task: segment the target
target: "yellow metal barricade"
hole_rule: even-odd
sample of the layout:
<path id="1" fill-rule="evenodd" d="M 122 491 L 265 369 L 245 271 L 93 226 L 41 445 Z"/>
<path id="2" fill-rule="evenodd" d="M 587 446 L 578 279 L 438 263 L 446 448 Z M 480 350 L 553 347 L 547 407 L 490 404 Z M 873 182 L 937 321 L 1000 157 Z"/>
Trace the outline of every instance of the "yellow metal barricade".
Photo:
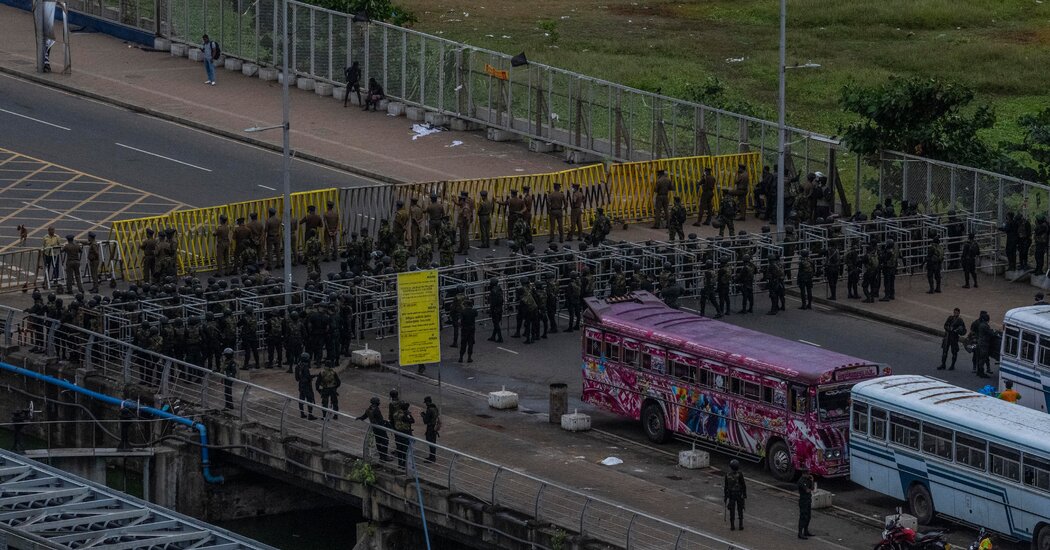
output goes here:
<path id="1" fill-rule="evenodd" d="M 135 281 L 143 279 L 142 269 L 143 261 L 143 253 L 140 246 L 146 237 L 146 228 L 154 229 L 154 236 L 171 225 L 169 216 L 165 215 L 117 221 L 113 223 L 111 231 L 111 239 L 117 242 L 123 264 L 122 268 L 124 280 Z"/>
<path id="2" fill-rule="evenodd" d="M 211 270 L 216 267 L 216 258 L 215 241 L 213 233 L 219 222 L 220 215 L 225 215 L 229 218 L 228 207 L 224 205 L 215 207 L 177 211 L 170 214 L 171 224 L 176 230 L 179 244 L 178 266 L 179 274 Z M 228 219 L 228 224 L 232 227 L 233 221 Z"/>
<path id="3" fill-rule="evenodd" d="M 314 206 L 317 215 L 323 219 L 327 208 L 327 202 L 332 201 L 338 213 L 339 207 L 338 203 L 339 195 L 339 190 L 335 188 L 330 188 L 319 190 L 293 193 L 291 197 L 292 201 L 291 209 L 293 220 L 303 220 L 307 214 L 309 206 Z M 293 243 L 293 247 L 298 250 L 302 250 L 306 240 L 305 232 L 299 223 Z M 337 235 L 342 235 L 342 229 L 337 227 Z M 324 243 L 323 234 L 318 234 L 318 238 Z"/>

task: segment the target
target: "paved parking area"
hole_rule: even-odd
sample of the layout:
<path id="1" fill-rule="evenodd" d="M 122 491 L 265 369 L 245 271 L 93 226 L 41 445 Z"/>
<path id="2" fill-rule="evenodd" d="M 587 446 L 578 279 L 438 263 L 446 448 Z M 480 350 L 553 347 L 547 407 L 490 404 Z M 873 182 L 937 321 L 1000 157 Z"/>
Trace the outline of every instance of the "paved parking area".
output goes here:
<path id="1" fill-rule="evenodd" d="M 102 239 L 108 238 L 110 223 L 117 220 L 160 215 L 189 206 L 183 203 L 76 170 L 0 148 L 0 252 L 21 248 L 41 246 L 40 240 L 49 226 L 54 226 L 58 235 L 74 234 L 83 240 L 89 231 L 94 231 Z M 25 225 L 28 237 L 24 243 L 19 239 L 18 225 Z"/>

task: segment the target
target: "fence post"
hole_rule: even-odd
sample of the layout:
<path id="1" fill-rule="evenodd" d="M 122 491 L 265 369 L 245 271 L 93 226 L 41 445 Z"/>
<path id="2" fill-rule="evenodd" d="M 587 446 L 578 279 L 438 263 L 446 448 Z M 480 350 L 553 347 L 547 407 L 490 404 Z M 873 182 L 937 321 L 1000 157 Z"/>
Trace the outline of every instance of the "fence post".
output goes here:
<path id="1" fill-rule="evenodd" d="M 957 170 L 955 166 L 951 166 L 950 169 L 950 195 L 949 199 L 950 201 L 949 210 L 954 210 L 956 203 L 956 196 L 957 190 L 956 188 Z"/>
<path id="2" fill-rule="evenodd" d="M 124 381 L 125 384 L 131 384 L 131 367 L 133 351 L 132 347 L 128 347 L 125 353 L 122 366 Z"/>
<path id="3" fill-rule="evenodd" d="M 926 205 L 925 209 L 928 214 L 932 203 L 932 163 L 926 161 Z"/>
<path id="4" fill-rule="evenodd" d="M 458 453 L 452 455 L 452 458 L 449 465 L 447 487 L 450 492 L 455 492 L 453 486 L 453 471 L 456 463 L 459 457 Z"/>
<path id="5" fill-rule="evenodd" d="M 631 546 L 631 535 L 633 528 L 633 526 L 638 516 L 636 512 L 632 517 L 632 518 L 628 526 L 626 537 L 626 550 L 630 550 Z"/>
<path id="6" fill-rule="evenodd" d="M 903 158 L 902 161 L 902 184 L 901 195 L 898 199 L 906 199 L 908 196 L 908 181 L 909 183 L 908 174 L 908 168 L 909 162 L 907 158 Z"/>
<path id="7" fill-rule="evenodd" d="M 1003 218 L 1003 213 L 1004 187 L 1004 183 L 1002 177 L 998 177 L 998 184 L 997 219 L 1002 220 Z"/>
<path id="8" fill-rule="evenodd" d="M 860 154 L 856 154 L 856 167 L 854 211 L 857 212 L 862 212 L 861 201 L 862 173 L 862 160 Z"/>
<path id="9" fill-rule="evenodd" d="M 245 383 L 244 389 L 242 393 L 241 399 L 239 416 L 241 421 L 244 422 L 246 419 L 245 413 L 247 400 L 251 385 Z"/>
<path id="10" fill-rule="evenodd" d="M 370 43 L 371 29 L 372 25 L 371 22 L 366 22 L 365 24 L 363 56 L 363 73 L 366 79 L 370 77 L 371 73 L 370 60 Z"/>
<path id="11" fill-rule="evenodd" d="M 496 471 L 494 475 L 490 489 L 490 504 L 493 506 L 497 506 L 496 491 L 496 486 L 498 482 L 498 479 L 503 470 L 503 466 L 499 466 Z"/>
<path id="12" fill-rule="evenodd" d="M 279 425 L 279 432 L 282 440 L 287 437 L 286 422 L 286 415 L 287 409 L 291 402 L 291 398 L 285 400 L 281 410 L 281 415 Z"/>
<path id="13" fill-rule="evenodd" d="M 545 483 L 541 484 L 536 496 L 534 504 L 534 520 L 539 520 L 539 508 L 541 497 L 543 493 L 547 486 Z"/>
<path id="14" fill-rule="evenodd" d="M 589 496 L 585 502 L 584 506 L 582 508 L 580 516 L 579 525 L 579 532 L 581 537 L 585 536 L 585 531 L 584 527 L 585 523 L 585 516 L 587 509 L 592 501 L 592 500 Z"/>
<path id="15" fill-rule="evenodd" d="M 12 340 L 14 311 L 8 311 L 4 325 L 4 347 L 7 348 L 12 345 Z"/>
<path id="16" fill-rule="evenodd" d="M 970 209 L 972 214 L 976 214 L 977 212 L 978 199 L 979 185 L 979 181 L 977 172 L 975 171 L 973 174 L 973 201 Z"/>

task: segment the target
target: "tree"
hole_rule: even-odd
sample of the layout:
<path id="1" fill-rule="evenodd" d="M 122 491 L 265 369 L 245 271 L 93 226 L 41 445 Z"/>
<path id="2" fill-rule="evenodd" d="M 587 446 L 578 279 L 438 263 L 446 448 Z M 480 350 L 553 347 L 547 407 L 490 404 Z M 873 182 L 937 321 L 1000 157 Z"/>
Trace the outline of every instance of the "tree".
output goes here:
<path id="1" fill-rule="evenodd" d="M 1035 114 L 1027 114 L 1018 118 L 1018 124 L 1024 132 L 1024 138 L 1020 144 L 1010 144 L 1006 146 L 1010 151 L 1020 155 L 1019 163 L 1025 167 L 1024 173 L 1018 176 L 1042 182 L 1050 182 L 1050 108 L 1046 108 Z"/>
<path id="2" fill-rule="evenodd" d="M 978 135 L 980 131 L 992 127 L 995 122 L 994 112 L 988 104 L 972 105 L 975 95 L 973 90 L 962 85 L 930 79 L 915 78 L 901 79 L 894 78 L 882 86 L 868 87 L 852 84 L 843 87 L 839 101 L 844 111 L 857 115 L 862 119 L 839 129 L 851 150 L 875 160 L 881 150 L 894 150 L 946 161 L 973 166 L 986 166 L 999 163 L 998 150 L 989 147 Z"/>

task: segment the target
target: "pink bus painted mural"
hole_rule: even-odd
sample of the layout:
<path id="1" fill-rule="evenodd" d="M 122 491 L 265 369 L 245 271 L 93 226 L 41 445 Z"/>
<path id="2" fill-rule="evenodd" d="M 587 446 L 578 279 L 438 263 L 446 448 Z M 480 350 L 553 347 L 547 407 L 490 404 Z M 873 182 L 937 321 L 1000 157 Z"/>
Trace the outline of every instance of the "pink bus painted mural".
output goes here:
<path id="1" fill-rule="evenodd" d="M 757 332 L 671 308 L 650 293 L 638 292 L 616 299 L 586 298 L 583 339 L 582 400 L 610 411 L 642 422 L 646 435 L 654 442 L 666 442 L 675 432 L 764 460 L 776 479 L 793 479 L 801 466 L 822 477 L 849 476 L 847 448 L 850 388 L 859 381 L 891 374 L 888 367 L 812 346 Z"/>

